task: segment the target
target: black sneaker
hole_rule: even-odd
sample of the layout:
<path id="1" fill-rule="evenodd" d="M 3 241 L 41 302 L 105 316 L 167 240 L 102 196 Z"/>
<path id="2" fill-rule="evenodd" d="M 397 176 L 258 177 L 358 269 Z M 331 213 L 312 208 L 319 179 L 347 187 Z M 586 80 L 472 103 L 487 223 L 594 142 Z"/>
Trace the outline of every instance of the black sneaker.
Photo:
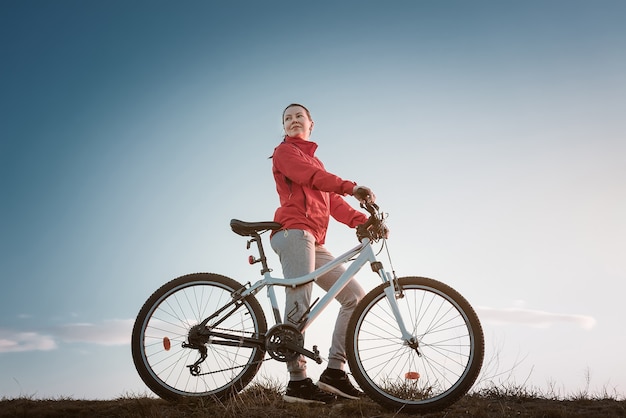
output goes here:
<path id="1" fill-rule="evenodd" d="M 354 387 L 350 381 L 347 374 L 343 370 L 333 369 L 326 369 L 322 374 L 317 384 L 319 388 L 327 392 L 333 393 L 344 398 L 356 400 L 364 396 L 365 394 Z"/>
<path id="2" fill-rule="evenodd" d="M 299 381 L 291 381 L 288 383 L 286 392 L 283 398 L 286 402 L 293 403 L 311 403 L 326 404 L 334 402 L 337 399 L 335 395 L 323 391 L 314 384 L 310 378 Z"/>

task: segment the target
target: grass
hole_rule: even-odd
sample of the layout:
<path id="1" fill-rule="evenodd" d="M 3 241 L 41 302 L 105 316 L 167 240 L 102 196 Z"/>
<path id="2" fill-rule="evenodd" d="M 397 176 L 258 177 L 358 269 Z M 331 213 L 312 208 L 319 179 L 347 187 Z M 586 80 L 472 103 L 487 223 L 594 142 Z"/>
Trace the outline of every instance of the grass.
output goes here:
<path id="1" fill-rule="evenodd" d="M 63 417 L 81 417 L 210 418 L 216 417 L 225 418 L 317 418 L 322 417 L 345 418 L 391 418 L 411 416 L 399 410 L 388 410 L 368 398 L 355 401 L 341 401 L 331 405 L 290 404 L 283 401 L 284 383 L 258 375 L 241 393 L 227 400 L 189 399 L 179 403 L 171 403 L 158 398 L 151 394 L 128 394 L 114 400 L 78 400 L 70 398 L 36 399 L 33 395 L 14 399 L 0 398 L 0 418 L 11 417 L 40 418 Z M 563 395 L 555 382 L 549 383 L 546 391 L 528 385 L 530 375 L 520 384 L 515 383 L 514 372 L 522 364 L 523 359 L 503 369 L 498 354 L 500 350 L 495 350 L 495 355 L 486 361 L 476 383 L 470 393 L 445 410 L 418 415 L 424 418 L 478 417 L 483 418 L 519 417 L 564 418 L 574 417 L 585 418 L 626 417 L 626 398 L 614 388 L 604 387 L 598 392 L 590 391 L 591 373 L 588 369 L 585 374 L 586 384 L 583 389 L 571 394 Z M 419 398 L 421 394 L 404 385 L 392 386 L 399 394 Z"/>
<path id="2" fill-rule="evenodd" d="M 283 386 L 277 382 L 267 381 L 260 383 L 253 383 L 235 397 L 226 401 L 195 399 L 176 404 L 146 395 L 128 395 L 115 400 L 75 400 L 66 398 L 42 400 L 32 398 L 0 399 L 0 417 L 131 417 L 206 418 L 213 417 L 236 418 L 277 418 L 296 417 L 300 418 L 341 417 L 391 418 L 407 416 L 400 411 L 389 411 L 369 399 L 341 402 L 328 406 L 324 405 L 286 404 L 282 399 Z M 419 416 L 426 418 L 478 417 L 484 418 L 499 417 L 531 417 L 554 418 L 581 417 L 589 418 L 626 417 L 626 400 L 607 393 L 593 395 L 582 391 L 565 400 L 552 393 L 544 394 L 537 390 L 513 386 L 488 386 L 474 391 L 446 410 Z"/>

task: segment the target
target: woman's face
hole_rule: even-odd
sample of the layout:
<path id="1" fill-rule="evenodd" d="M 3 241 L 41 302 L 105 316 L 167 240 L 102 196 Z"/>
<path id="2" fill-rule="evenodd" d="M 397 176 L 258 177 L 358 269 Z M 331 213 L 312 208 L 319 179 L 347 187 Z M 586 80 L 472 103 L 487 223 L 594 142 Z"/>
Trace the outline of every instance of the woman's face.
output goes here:
<path id="1" fill-rule="evenodd" d="M 283 116 L 283 125 L 285 132 L 288 136 L 308 140 L 310 136 L 314 123 L 309 117 L 305 109 L 300 106 L 293 106 L 286 109 Z"/>

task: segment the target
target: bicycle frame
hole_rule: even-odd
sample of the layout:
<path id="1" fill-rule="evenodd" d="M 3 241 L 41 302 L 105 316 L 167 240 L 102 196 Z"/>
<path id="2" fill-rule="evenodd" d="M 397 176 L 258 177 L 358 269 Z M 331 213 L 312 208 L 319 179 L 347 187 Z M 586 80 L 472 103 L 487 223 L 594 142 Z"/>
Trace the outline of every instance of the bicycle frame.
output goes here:
<path id="1" fill-rule="evenodd" d="M 415 341 L 415 337 L 407 330 L 396 302 L 396 287 L 390 274 L 386 272 L 381 263 L 377 259 L 372 248 L 371 241 L 365 237 L 360 244 L 310 273 L 300 277 L 287 279 L 283 278 L 273 277 L 270 269 L 262 271 L 264 278 L 256 282 L 241 293 L 242 297 L 255 294 L 266 287 L 276 325 L 283 322 L 280 313 L 274 287 L 278 286 L 285 287 L 294 287 L 315 281 L 324 274 L 356 257 L 326 294 L 308 310 L 304 317 L 300 319 L 298 328 L 302 333 L 308 328 L 342 289 L 347 285 L 349 281 L 365 264 L 369 262 L 373 271 L 377 273 L 383 282 L 389 284 L 385 290 L 391 308 L 402 334 L 402 338 L 409 344 Z"/>

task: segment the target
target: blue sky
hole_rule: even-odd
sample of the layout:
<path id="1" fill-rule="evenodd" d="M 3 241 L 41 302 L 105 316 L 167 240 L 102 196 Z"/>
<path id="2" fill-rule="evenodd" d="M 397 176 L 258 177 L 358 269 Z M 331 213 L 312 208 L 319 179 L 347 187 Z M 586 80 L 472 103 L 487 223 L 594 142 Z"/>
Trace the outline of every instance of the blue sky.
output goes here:
<path id="1" fill-rule="evenodd" d="M 0 179 L 2 186 L 0 251 L 0 396 L 68 397 L 102 399 L 147 392 L 132 366 L 129 343 L 131 324 L 144 301 L 158 286 L 179 275 L 199 271 L 219 272 L 243 282 L 258 279 L 258 268 L 248 266 L 244 240 L 229 231 L 229 219 L 270 220 L 277 204 L 268 156 L 281 137 L 280 113 L 287 103 L 304 102 L 313 113 L 318 154 L 331 172 L 371 187 L 389 216 L 390 246 L 397 274 L 430 276 L 452 285 L 469 299 L 482 318 L 487 340 L 486 380 L 531 385 L 565 395 L 586 389 L 626 394 L 626 370 L 623 296 L 626 290 L 626 125 L 626 4 L 620 1 L 436 2 L 407 1 L 313 2 L 90 2 L 3 1 L 0 7 L 0 39 L 3 57 L 0 72 Z M 355 244 L 354 232 L 332 224 L 327 247 L 338 253 Z M 333 320 L 333 309 L 307 335 L 307 342 L 327 351 L 330 337 L 324 331 Z M 282 366 L 264 366 L 263 374 L 288 380 Z M 377 284 L 366 271 L 358 276 L 366 288 Z"/>

